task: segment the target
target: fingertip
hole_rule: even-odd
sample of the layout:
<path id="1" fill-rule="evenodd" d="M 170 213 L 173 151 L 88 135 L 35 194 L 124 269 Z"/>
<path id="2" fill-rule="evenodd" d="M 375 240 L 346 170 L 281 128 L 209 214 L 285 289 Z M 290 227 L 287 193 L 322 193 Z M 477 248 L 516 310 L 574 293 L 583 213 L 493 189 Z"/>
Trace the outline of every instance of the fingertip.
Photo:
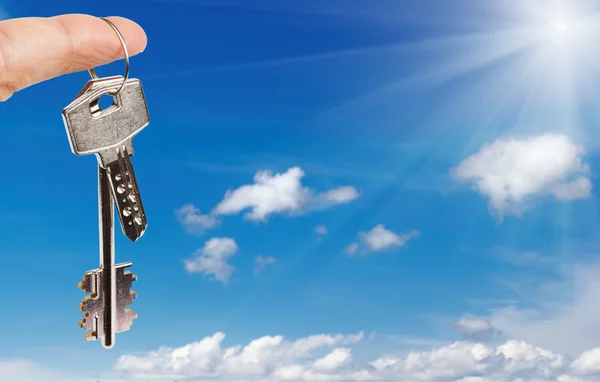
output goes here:
<path id="1" fill-rule="evenodd" d="M 85 14 L 67 14 L 51 17 L 56 21 L 67 31 L 67 36 L 70 41 L 90 46 L 89 52 L 98 51 L 108 56 L 110 60 L 115 59 L 114 53 L 123 58 L 121 45 L 118 38 L 110 25 L 98 17 Z M 123 37 L 129 54 L 132 56 L 141 53 L 146 49 L 147 43 L 147 37 L 145 32 L 141 26 L 132 20 L 118 16 L 105 17 L 116 26 Z"/>
<path id="2" fill-rule="evenodd" d="M 7 100 L 16 91 L 37 83 L 60 75 L 88 69 L 107 64 L 124 57 L 121 42 L 113 29 L 109 24 L 95 16 L 79 14 L 69 14 L 45 18 L 27 18 L 13 19 L 0 22 L 0 42 L 2 46 L 0 53 L 0 102 Z M 141 26 L 129 19 L 114 16 L 106 19 L 112 22 L 122 35 L 130 57 L 142 52 L 146 49 L 147 41 L 146 34 Z"/>
<path id="3" fill-rule="evenodd" d="M 126 43 L 129 54 L 133 55 L 141 53 L 147 48 L 147 36 L 143 28 L 133 20 L 118 16 L 111 16 L 105 18 L 114 23 L 121 33 Z"/>

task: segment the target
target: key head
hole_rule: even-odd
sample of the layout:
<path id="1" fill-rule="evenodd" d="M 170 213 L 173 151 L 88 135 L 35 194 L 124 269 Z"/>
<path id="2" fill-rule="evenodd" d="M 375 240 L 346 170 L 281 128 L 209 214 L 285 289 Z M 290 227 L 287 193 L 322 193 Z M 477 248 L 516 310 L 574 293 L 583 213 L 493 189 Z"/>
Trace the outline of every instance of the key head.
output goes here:
<path id="1" fill-rule="evenodd" d="M 98 154 L 102 167 L 113 160 L 112 155 L 116 155 L 116 150 L 108 150 L 117 147 L 126 146 L 129 152 L 132 153 L 131 139 L 148 125 L 150 120 L 145 96 L 141 82 L 136 79 L 128 79 L 119 94 L 113 97 L 113 103 L 109 108 L 102 110 L 99 106 L 99 98 L 106 95 L 112 96 L 119 88 L 125 79 L 121 76 L 91 79 L 73 101 L 62 112 L 63 119 L 67 132 L 72 152 L 77 155 Z"/>

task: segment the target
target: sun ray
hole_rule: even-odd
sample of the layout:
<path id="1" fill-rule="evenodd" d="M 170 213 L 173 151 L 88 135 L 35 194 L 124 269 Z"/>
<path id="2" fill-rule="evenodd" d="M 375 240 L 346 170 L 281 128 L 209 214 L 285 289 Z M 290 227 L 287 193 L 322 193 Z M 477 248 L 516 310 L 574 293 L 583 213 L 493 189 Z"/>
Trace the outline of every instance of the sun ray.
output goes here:
<path id="1" fill-rule="evenodd" d="M 456 36 L 451 39 L 446 39 L 435 45 L 430 44 L 426 46 L 444 52 L 443 57 L 427 68 L 376 89 L 371 92 L 351 99 L 331 109 L 325 114 L 334 118 L 338 115 L 346 116 L 350 113 L 363 111 L 377 105 L 383 101 L 397 96 L 404 91 L 416 88 L 434 88 L 471 72 L 484 68 L 524 50 L 531 46 L 535 41 L 535 37 L 520 38 L 520 31 L 510 30 L 460 36 Z"/>
<path id="2" fill-rule="evenodd" d="M 488 110 L 479 110 L 482 115 L 482 122 L 478 127 L 464 143 L 462 150 L 463 155 L 468 155 L 483 143 L 498 135 L 499 126 L 495 126 L 497 119 L 506 109 L 515 108 L 518 114 L 524 113 L 525 105 L 532 99 L 533 89 L 523 93 L 520 84 L 536 70 L 531 60 L 521 57 L 508 67 L 504 67 L 502 71 L 493 77 L 481 81 L 479 86 L 461 95 L 447 106 L 446 110 L 441 110 L 441 115 L 448 116 L 452 110 L 469 110 L 467 105 L 472 104 L 473 97 L 488 98 Z M 502 126 L 503 131 L 511 130 L 513 126 Z"/>
<path id="3" fill-rule="evenodd" d="M 346 58 L 350 59 L 354 56 L 367 55 L 372 56 L 404 51 L 408 52 L 434 48 L 435 46 L 453 41 L 456 39 L 435 39 L 417 42 L 404 42 L 375 45 L 352 49 L 339 50 L 293 56 L 281 57 L 277 58 L 221 65 L 211 66 L 202 68 L 184 69 L 166 73 L 159 73 L 148 76 L 154 78 L 164 78 L 226 71 L 254 69 L 305 63 Z"/>
<path id="4" fill-rule="evenodd" d="M 540 132 L 541 128 L 559 130 L 575 137 L 590 140 L 600 134 L 584 127 L 582 119 L 582 104 L 599 102 L 597 87 L 590 79 L 600 72 L 600 48 L 597 43 L 600 32 L 600 4 L 590 1 L 549 1 L 521 2 L 511 1 L 497 6 L 502 9 L 504 18 L 479 32 L 464 36 L 450 36 L 442 43 L 435 45 L 438 60 L 432 60 L 427 51 L 412 52 L 414 61 L 429 62 L 428 66 L 414 73 L 406 73 L 401 77 L 369 92 L 349 99 L 327 111 L 321 116 L 325 123 L 338 122 L 351 119 L 358 115 L 376 110 L 386 104 L 399 104 L 414 91 L 444 89 L 443 85 L 455 86 L 458 80 L 476 88 L 483 81 L 488 84 L 487 98 L 509 101 L 502 93 L 511 94 L 512 100 L 527 99 L 526 104 L 516 106 L 521 109 L 518 123 L 520 132 Z M 467 91 L 449 99 L 448 106 L 444 111 L 436 110 L 436 117 L 450 119 L 453 113 L 464 109 L 455 105 L 469 103 L 469 97 L 478 97 L 475 92 Z M 389 118 L 395 118 L 393 112 L 402 113 L 401 109 L 389 111 Z M 502 66 L 504 71 L 481 69 Z M 473 110 L 473 115 L 482 114 L 477 110 Z M 488 123 L 488 115 L 481 118 Z M 498 107 L 492 106 L 490 113 Z"/>

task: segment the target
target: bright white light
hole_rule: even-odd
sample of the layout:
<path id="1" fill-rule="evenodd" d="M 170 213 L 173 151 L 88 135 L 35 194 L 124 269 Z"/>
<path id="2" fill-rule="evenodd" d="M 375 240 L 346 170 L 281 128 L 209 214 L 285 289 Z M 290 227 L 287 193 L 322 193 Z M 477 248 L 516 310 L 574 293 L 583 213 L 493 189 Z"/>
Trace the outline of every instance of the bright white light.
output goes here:
<path id="1" fill-rule="evenodd" d="M 596 85 L 600 76 L 600 2 L 595 0 L 505 0 L 497 3 L 498 9 L 495 23 L 483 23 L 482 29 L 476 33 L 455 36 L 437 41 L 424 43 L 422 48 L 435 47 L 445 58 L 407 80 L 402 78 L 370 94 L 358 98 L 343 106 L 349 112 L 355 108 L 373 107 L 394 92 L 406 92 L 411 86 L 420 87 L 441 86 L 460 79 L 470 80 L 469 89 L 456 97 L 447 107 L 446 112 L 453 115 L 468 115 L 470 119 L 473 113 L 480 113 L 486 127 L 493 124 L 498 116 L 515 119 L 514 126 L 509 127 L 525 134 L 537 134 L 548 131 L 562 132 L 576 139 L 583 137 L 596 146 L 600 146 L 600 130 L 588 128 L 583 109 L 600 103 L 600 88 Z M 482 105 L 478 110 L 473 110 L 473 104 Z M 440 120 L 447 120 L 439 112 Z"/>

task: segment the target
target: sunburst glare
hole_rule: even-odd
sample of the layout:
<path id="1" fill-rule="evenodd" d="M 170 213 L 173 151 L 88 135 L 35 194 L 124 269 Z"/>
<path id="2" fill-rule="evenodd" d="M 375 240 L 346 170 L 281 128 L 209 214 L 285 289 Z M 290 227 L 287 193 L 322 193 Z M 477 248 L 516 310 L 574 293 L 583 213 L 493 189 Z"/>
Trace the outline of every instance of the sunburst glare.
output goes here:
<path id="1" fill-rule="evenodd" d="M 480 120 L 491 123 L 495 114 L 509 108 L 519 119 L 510 128 L 540 130 L 552 127 L 579 137 L 587 135 L 582 126 L 581 108 L 600 100 L 593 81 L 600 67 L 600 51 L 596 43 L 600 40 L 600 14 L 597 4 L 582 0 L 564 1 L 512 1 L 494 5 L 494 19 L 477 30 L 433 40 L 422 41 L 418 46 L 413 44 L 409 49 L 427 56 L 427 51 L 434 52 L 437 57 L 444 56 L 443 60 L 431 60 L 429 66 L 425 63 L 415 72 L 407 73 L 382 87 L 348 101 L 334 111 L 334 115 L 347 115 L 371 109 L 392 102 L 413 89 L 429 89 L 446 84 L 457 79 L 468 79 L 469 85 L 449 99 L 444 109 L 436 112 L 434 118 L 440 118 L 446 121 L 458 113 L 480 114 Z M 474 110 L 472 105 L 481 103 L 485 97 L 484 107 Z M 403 45 L 398 45 L 397 49 L 408 49 Z"/>
<path id="2" fill-rule="evenodd" d="M 600 62 L 600 52 L 596 46 L 600 36 L 600 14 L 590 1 L 529 1 L 527 2 L 511 2 L 514 8 L 512 14 L 513 20 L 507 20 L 509 28 L 517 33 L 505 37 L 504 43 L 508 45 L 522 45 L 519 40 L 529 42 L 518 58 L 504 60 L 509 79 L 519 80 L 517 97 L 521 97 L 524 102 L 520 105 L 521 109 L 522 128 L 549 123 L 555 123 L 553 127 L 582 138 L 587 135 L 582 123 L 582 109 L 585 105 L 599 100 L 592 78 L 597 75 Z M 494 91 L 509 95 L 507 84 L 495 82 Z M 501 31 L 493 31 L 494 35 L 498 36 Z"/>

